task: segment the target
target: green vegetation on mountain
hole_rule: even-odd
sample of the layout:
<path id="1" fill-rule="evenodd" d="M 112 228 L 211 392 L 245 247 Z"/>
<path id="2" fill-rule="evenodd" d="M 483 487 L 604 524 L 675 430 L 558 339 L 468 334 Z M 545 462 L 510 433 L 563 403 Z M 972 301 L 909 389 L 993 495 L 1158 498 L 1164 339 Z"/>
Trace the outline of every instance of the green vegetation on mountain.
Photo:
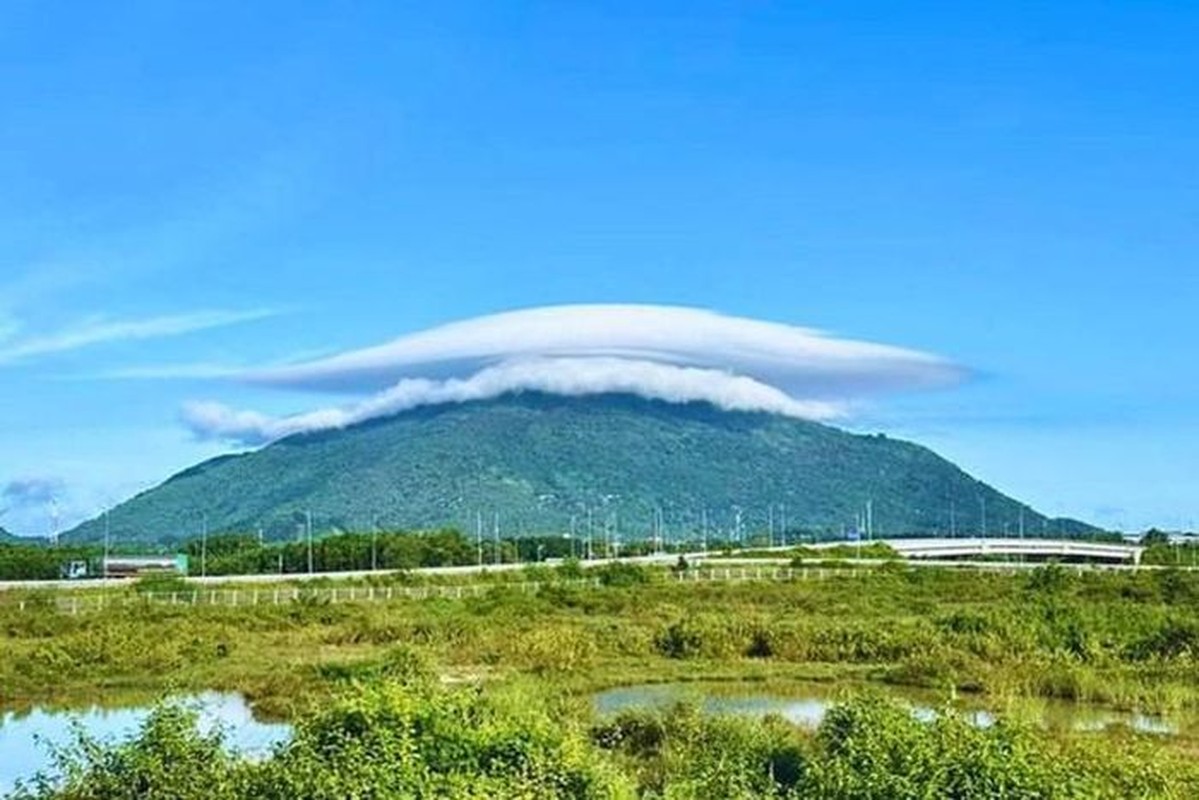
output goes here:
<path id="1" fill-rule="evenodd" d="M 760 538 L 785 526 L 791 536 L 835 538 L 856 526 L 871 502 L 875 534 L 979 532 L 1015 534 L 1022 522 L 1029 533 L 1071 534 L 1094 531 L 1081 523 L 1050 520 L 979 481 L 924 447 L 878 435 L 855 435 L 825 425 L 764 413 L 728 412 L 703 403 L 673 404 L 621 395 L 570 398 L 528 393 L 493 400 L 422 408 L 340 430 L 293 436 L 250 453 L 223 456 L 190 468 L 115 508 L 109 517 L 114 542 L 175 541 L 196 538 L 206 524 L 208 532 L 261 532 L 269 539 L 297 539 L 305 530 L 309 511 L 317 531 L 455 527 L 473 533 L 479 525 L 487 534 L 566 533 L 603 532 L 625 541 L 650 537 L 656 520 L 665 539 L 698 538 L 706 527 L 710 540 Z M 101 520 L 91 520 L 69 534 L 69 539 L 95 541 L 104 535 Z"/>

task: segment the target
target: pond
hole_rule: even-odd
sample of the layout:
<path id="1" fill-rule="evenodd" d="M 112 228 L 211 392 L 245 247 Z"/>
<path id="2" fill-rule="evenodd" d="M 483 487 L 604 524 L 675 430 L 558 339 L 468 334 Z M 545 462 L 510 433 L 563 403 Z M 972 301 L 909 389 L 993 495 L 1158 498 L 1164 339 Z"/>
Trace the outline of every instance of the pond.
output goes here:
<path id="1" fill-rule="evenodd" d="M 89 734 L 108 742 L 117 742 L 132 737 L 149 714 L 150 706 L 78 709 L 70 711 L 35 708 L 29 712 L 0 712 L 0 798 L 13 791 L 18 780 L 31 778 L 35 773 L 52 768 L 50 753 L 53 747 L 68 745 L 74 740 L 73 732 L 76 725 Z M 289 739 L 291 727 L 281 723 L 271 723 L 255 720 L 244 698 L 238 694 L 210 692 L 180 699 L 185 705 L 198 711 L 200 730 L 209 732 L 219 725 L 226 735 L 226 741 L 232 751 L 254 758 L 268 756 L 274 745 Z"/>
<path id="2" fill-rule="evenodd" d="M 593 699 L 595 711 L 603 717 L 628 709 L 661 709 L 681 701 L 695 702 L 708 713 L 762 716 L 774 714 L 800 726 L 814 729 L 820 724 L 829 708 L 848 690 L 864 690 L 865 686 L 791 682 L 784 684 L 688 683 L 654 684 L 616 688 L 596 694 Z M 947 703 L 978 726 L 989 726 L 1005 713 L 1017 714 L 1050 730 L 1099 731 L 1118 726 L 1145 733 L 1175 735 L 1192 729 L 1193 720 L 1118 710 L 1089 704 L 1049 700 L 1019 700 L 1006 712 L 987 706 L 978 698 L 960 696 Z M 907 704 L 918 719 L 931 719 L 946 706 L 948 698 L 931 691 L 889 686 L 871 685 L 872 691 L 881 691 Z"/>

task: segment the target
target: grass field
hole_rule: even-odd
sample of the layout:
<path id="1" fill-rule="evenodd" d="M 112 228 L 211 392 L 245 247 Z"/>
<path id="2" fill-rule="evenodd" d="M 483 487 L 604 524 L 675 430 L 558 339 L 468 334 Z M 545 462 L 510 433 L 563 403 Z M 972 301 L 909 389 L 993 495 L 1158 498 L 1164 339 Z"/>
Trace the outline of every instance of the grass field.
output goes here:
<path id="1" fill-rule="evenodd" d="M 699 719 L 687 713 L 630 715 L 620 723 L 593 720 L 586 698 L 591 691 L 620 684 L 693 680 L 856 680 L 976 694 L 997 707 L 1015 698 L 1054 698 L 1163 712 L 1199 711 L 1199 577 L 1177 571 L 1077 574 L 1053 566 L 1020 575 L 912 569 L 896 563 L 867 571 L 833 573 L 821 580 L 680 583 L 670 572 L 618 565 L 599 569 L 597 585 L 579 583 L 576 570 L 536 570 L 520 578 L 537 581 L 535 591 L 498 582 L 474 597 L 331 603 L 308 593 L 280 606 L 177 606 L 136 600 L 92 613 L 64 614 L 51 595 L 25 594 L 23 611 L 10 600 L 0 606 L 5 648 L 0 664 L 0 698 L 8 708 L 32 704 L 69 705 L 101 696 L 113 702 L 202 689 L 243 691 L 262 712 L 299 722 L 298 750 L 310 725 L 343 726 L 346 709 L 358 708 L 369 727 L 430 713 L 450 728 L 480 714 L 507 731 L 538 731 L 549 749 L 590 776 L 582 793 L 533 788 L 528 796 L 711 796 L 680 758 L 707 736 L 742 737 L 744 753 L 790 747 L 809 777 L 772 785 L 780 795 L 805 787 L 803 797 L 918 796 L 922 794 L 855 794 L 837 746 L 851 729 L 877 732 L 876 751 L 854 755 L 878 775 L 907 773 L 888 748 L 920 748 L 929 764 L 982 758 L 960 749 L 976 747 L 1004 764 L 1024 765 L 1057 793 L 1015 792 L 1007 796 L 1117 796 L 1111 764 L 1123 765 L 1129 796 L 1187 796 L 1199 773 L 1185 760 L 1195 745 L 1189 735 L 1163 739 L 1126 732 L 1074 735 L 1013 728 L 979 731 L 904 722 L 905 713 L 883 700 L 850 700 L 814 737 L 777 722 Z M 735 770 L 753 791 L 722 783 L 729 796 L 760 796 L 774 761 L 750 757 Z M 331 781 L 350 768 L 305 755 Z M 421 796 L 417 776 L 407 790 L 362 796 Z M 1061 753 L 1068 751 L 1074 783 L 1059 774 Z M 396 742 L 390 739 L 369 751 L 381 759 Z M 631 744 L 646 735 L 657 745 Z"/>

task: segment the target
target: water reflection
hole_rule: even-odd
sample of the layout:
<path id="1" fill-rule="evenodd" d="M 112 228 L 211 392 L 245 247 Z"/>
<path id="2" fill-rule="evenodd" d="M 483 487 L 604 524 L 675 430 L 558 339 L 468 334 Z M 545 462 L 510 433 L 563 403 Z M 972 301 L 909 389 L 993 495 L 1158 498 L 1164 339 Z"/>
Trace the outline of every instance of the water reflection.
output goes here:
<path id="1" fill-rule="evenodd" d="M 774 714 L 805 728 L 816 728 L 846 687 L 833 687 L 826 684 L 787 684 L 784 689 L 730 684 L 685 683 L 681 684 L 651 684 L 613 689 L 594 695 L 594 707 L 599 715 L 610 715 L 625 709 L 660 709 L 685 700 L 695 702 L 707 713 L 763 716 Z M 1167 735 L 1179 734 L 1181 726 L 1177 720 L 1136 712 L 1126 712 L 1087 704 L 1058 701 L 1029 700 L 1020 702 L 1004 713 L 1032 720 L 1051 730 L 1098 731 L 1121 726 L 1140 732 Z M 925 721 L 932 720 L 947 702 L 930 692 L 882 686 L 886 692 L 909 705 L 914 716 Z M 949 705 L 977 726 L 986 727 L 994 724 L 999 713 L 959 698 Z"/>
<path id="2" fill-rule="evenodd" d="M 51 768 L 50 754 L 53 748 L 71 744 L 74 740 L 74 731 L 76 724 L 90 735 L 106 742 L 117 742 L 134 736 L 148 715 L 150 706 L 119 708 L 92 708 L 72 711 L 36 708 L 28 712 L 6 712 L 0 715 L 0 796 L 12 792 L 18 779 L 28 779 L 38 772 Z M 279 723 L 268 723 L 255 720 L 244 698 L 238 694 L 209 692 L 182 699 L 183 704 L 198 711 L 200 730 L 207 733 L 220 726 L 225 733 L 226 743 L 232 751 L 253 758 L 266 757 L 277 743 L 285 741 L 290 735 L 290 726 Z"/>

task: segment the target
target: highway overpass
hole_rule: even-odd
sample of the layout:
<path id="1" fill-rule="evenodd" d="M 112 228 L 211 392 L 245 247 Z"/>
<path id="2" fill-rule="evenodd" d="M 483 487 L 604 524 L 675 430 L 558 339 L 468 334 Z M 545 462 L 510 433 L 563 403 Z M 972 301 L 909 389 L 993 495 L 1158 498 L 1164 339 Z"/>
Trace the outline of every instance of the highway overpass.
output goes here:
<path id="1" fill-rule="evenodd" d="M 1022 556 L 1038 558 L 1081 559 L 1139 563 L 1144 548 L 1136 545 L 1056 539 L 1030 538 L 889 538 L 873 540 L 886 544 L 902 557 L 912 559 L 936 559 L 975 558 L 993 556 Z M 826 548 L 846 545 L 844 541 L 817 544 L 815 548 Z"/>

